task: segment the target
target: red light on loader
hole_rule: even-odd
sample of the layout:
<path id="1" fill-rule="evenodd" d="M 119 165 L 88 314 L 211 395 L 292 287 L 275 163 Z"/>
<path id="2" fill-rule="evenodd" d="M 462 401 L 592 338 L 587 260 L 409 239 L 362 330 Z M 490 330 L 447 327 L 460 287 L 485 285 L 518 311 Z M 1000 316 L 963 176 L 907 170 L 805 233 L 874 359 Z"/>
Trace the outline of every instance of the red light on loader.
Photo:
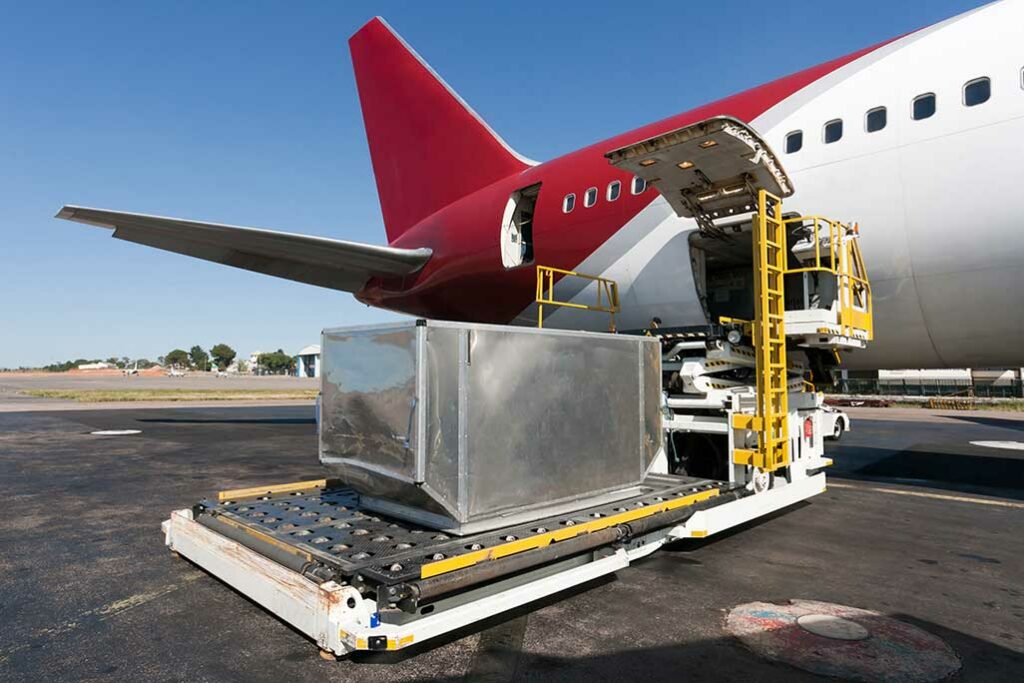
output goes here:
<path id="1" fill-rule="evenodd" d="M 813 421 L 811 417 L 807 417 L 804 421 L 803 428 L 803 434 L 805 438 L 809 440 L 813 439 L 814 434 Z"/>

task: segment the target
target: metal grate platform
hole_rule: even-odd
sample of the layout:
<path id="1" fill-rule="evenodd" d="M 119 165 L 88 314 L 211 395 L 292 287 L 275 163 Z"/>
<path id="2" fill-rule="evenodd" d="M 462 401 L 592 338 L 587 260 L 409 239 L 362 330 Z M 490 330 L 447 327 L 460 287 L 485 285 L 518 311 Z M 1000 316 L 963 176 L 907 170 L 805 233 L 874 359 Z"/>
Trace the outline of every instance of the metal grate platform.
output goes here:
<path id="1" fill-rule="evenodd" d="M 687 477 L 661 475 L 649 478 L 637 496 L 602 505 L 476 535 L 457 537 L 360 509 L 358 492 L 344 487 L 288 491 L 198 504 L 195 509 L 198 522 L 217 530 L 234 529 L 233 538 L 272 559 L 283 551 L 298 557 L 306 563 L 322 565 L 347 577 L 378 584 L 390 585 L 453 571 L 486 559 L 524 552 L 573 536 L 574 527 L 588 531 L 597 526 L 611 526 L 650 508 L 652 513 L 672 502 L 704 494 L 710 497 L 728 489 L 728 483 Z"/>

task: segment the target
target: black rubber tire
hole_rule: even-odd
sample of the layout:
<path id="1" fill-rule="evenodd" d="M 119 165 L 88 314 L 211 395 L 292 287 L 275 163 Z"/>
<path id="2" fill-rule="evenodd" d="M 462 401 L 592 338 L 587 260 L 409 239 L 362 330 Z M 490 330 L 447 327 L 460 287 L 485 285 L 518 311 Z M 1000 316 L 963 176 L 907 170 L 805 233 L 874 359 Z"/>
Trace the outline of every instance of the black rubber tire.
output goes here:
<path id="1" fill-rule="evenodd" d="M 844 428 L 842 420 L 837 420 L 835 424 L 834 430 L 831 438 L 835 441 L 839 441 L 844 431 Z"/>

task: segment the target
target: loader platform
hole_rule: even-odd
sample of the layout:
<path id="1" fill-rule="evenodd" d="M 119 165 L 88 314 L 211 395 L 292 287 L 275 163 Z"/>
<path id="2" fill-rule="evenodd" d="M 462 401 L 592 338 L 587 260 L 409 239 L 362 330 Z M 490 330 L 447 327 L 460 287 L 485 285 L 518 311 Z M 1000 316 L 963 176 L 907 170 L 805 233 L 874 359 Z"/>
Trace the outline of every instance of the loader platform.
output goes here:
<path id="1" fill-rule="evenodd" d="M 402 649 L 618 571 L 676 539 L 705 537 L 777 511 L 822 492 L 826 486 L 823 472 L 757 493 L 749 486 L 676 475 L 651 475 L 637 496 L 494 531 L 459 537 L 420 527 L 362 508 L 358 494 L 328 479 L 228 492 L 190 508 L 174 511 L 163 525 L 166 545 L 231 586 L 314 640 L 327 658 L 359 651 Z"/>
<path id="2" fill-rule="evenodd" d="M 661 475 L 650 477 L 635 496 L 561 515 L 468 536 L 458 537 L 387 516 L 360 506 L 359 493 L 330 479 L 220 493 L 217 500 L 203 500 L 192 509 L 195 521 L 283 565 L 318 581 L 331 580 L 356 585 L 362 592 L 433 577 L 515 555 L 528 558 L 529 552 L 596 532 L 720 498 L 735 487 L 723 482 L 691 477 Z"/>

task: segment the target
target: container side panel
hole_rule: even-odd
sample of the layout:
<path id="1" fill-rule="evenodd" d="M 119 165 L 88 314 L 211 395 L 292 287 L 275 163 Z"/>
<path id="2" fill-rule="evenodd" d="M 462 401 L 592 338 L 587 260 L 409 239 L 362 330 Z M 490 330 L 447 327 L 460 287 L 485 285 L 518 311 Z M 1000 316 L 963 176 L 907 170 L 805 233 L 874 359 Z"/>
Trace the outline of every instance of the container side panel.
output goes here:
<path id="1" fill-rule="evenodd" d="M 650 469 L 657 455 L 664 447 L 664 437 L 661 407 L 662 385 L 661 347 L 659 343 L 653 341 L 640 345 L 643 392 L 643 468 L 644 474 Z"/>
<path id="2" fill-rule="evenodd" d="M 512 328 L 499 329 L 472 329 L 468 378 L 468 514 L 474 518 L 510 509 L 543 505 L 632 485 L 641 481 L 646 456 L 639 427 L 642 382 L 638 382 L 638 345 L 644 343 L 637 338 L 524 333 Z"/>
<path id="3" fill-rule="evenodd" d="M 354 470 L 344 477 L 355 483 L 370 472 L 410 480 L 415 476 L 416 349 L 414 324 L 405 329 L 324 332 L 323 336 L 321 458 L 324 463 Z"/>
<path id="4" fill-rule="evenodd" d="M 459 363 L 459 329 L 427 326 L 426 363 L 427 379 L 424 394 L 426 412 L 425 449 L 427 462 L 426 483 L 435 497 L 453 516 L 458 514 L 458 497 Z"/>

